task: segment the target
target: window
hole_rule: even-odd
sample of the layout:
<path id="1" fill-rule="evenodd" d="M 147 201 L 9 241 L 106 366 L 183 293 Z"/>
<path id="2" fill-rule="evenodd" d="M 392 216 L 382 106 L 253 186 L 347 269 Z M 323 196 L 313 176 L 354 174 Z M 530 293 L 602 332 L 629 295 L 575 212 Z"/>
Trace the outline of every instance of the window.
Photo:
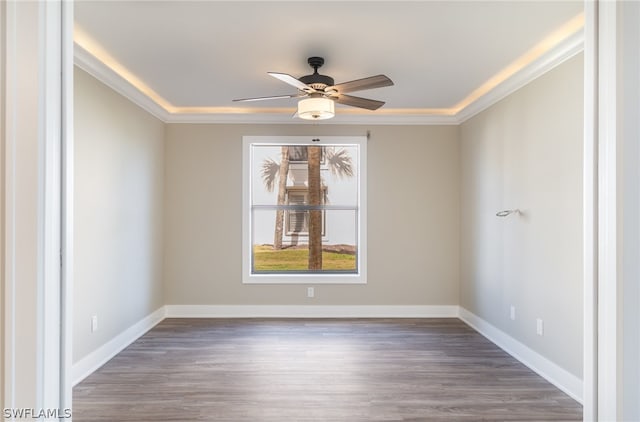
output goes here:
<path id="1" fill-rule="evenodd" d="M 244 154 L 243 173 L 243 283 L 366 283 L 365 273 L 366 253 L 365 242 L 366 224 L 364 180 L 366 173 L 366 137 L 245 137 L 243 141 Z"/>

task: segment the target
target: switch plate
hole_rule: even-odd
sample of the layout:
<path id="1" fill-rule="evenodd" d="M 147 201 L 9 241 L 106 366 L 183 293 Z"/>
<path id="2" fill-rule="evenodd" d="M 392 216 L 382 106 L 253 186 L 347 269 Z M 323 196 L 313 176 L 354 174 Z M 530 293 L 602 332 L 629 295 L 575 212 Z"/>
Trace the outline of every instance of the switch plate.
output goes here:
<path id="1" fill-rule="evenodd" d="M 308 287 L 307 290 L 307 297 L 309 298 L 313 298 L 315 295 L 314 287 Z"/>
<path id="2" fill-rule="evenodd" d="M 98 319 L 97 315 L 93 315 L 91 318 L 91 332 L 94 332 L 98 330 Z"/>
<path id="3" fill-rule="evenodd" d="M 537 335 L 542 336 L 544 335 L 544 324 L 542 319 L 541 318 L 537 318 L 536 323 L 536 331 Z"/>
<path id="4" fill-rule="evenodd" d="M 515 306 L 511 305 L 510 308 L 510 318 L 511 320 L 515 320 L 516 318 L 516 311 Z"/>

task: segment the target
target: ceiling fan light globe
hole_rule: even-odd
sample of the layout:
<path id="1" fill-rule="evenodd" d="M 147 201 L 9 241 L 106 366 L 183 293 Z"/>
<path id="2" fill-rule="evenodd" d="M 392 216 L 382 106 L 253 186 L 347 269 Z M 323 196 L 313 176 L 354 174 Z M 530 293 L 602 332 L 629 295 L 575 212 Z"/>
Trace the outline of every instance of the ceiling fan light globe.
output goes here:
<path id="1" fill-rule="evenodd" d="M 335 106 L 334 101 L 326 98 L 309 98 L 301 100 L 298 103 L 297 113 L 298 117 L 308 120 L 323 120 L 333 118 L 335 115 Z"/>

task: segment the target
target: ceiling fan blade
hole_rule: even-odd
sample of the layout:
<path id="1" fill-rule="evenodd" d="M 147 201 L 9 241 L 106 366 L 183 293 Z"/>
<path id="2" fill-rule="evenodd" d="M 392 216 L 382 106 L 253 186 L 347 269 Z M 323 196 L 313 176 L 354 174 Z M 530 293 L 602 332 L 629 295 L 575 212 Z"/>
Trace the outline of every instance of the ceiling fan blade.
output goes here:
<path id="1" fill-rule="evenodd" d="M 330 97 L 336 102 L 342 104 L 354 107 L 362 108 L 370 110 L 376 110 L 386 103 L 385 102 L 376 100 L 369 99 L 347 95 L 340 95 Z"/>
<path id="2" fill-rule="evenodd" d="M 317 91 L 305 83 L 304 83 L 299 80 L 288 74 L 273 72 L 268 72 L 268 74 L 288 84 L 308 93 L 313 93 Z"/>
<path id="3" fill-rule="evenodd" d="M 231 101 L 238 102 L 242 102 L 259 101 L 266 100 L 281 99 L 285 99 L 303 97 L 307 96 L 308 95 L 303 93 L 301 94 L 283 95 L 275 96 L 259 97 L 251 98 L 235 99 Z"/>
<path id="4" fill-rule="evenodd" d="M 330 91 L 334 90 L 340 93 L 344 93 L 356 91 L 390 86 L 394 85 L 393 81 L 390 80 L 387 76 L 383 75 L 374 76 L 365 78 L 342 83 L 329 87 L 325 88 L 325 91 Z"/>

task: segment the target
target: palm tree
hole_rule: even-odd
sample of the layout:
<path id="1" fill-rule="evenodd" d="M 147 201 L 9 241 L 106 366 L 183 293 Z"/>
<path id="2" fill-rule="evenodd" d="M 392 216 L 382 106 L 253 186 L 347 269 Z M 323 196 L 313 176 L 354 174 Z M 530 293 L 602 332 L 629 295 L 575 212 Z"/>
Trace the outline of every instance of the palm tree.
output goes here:
<path id="1" fill-rule="evenodd" d="M 262 167 L 261 176 L 268 192 L 272 192 L 277 178 L 278 182 L 278 189 L 277 206 L 285 205 L 286 185 L 289 169 L 289 146 L 282 146 L 281 151 L 281 159 L 280 164 L 269 158 L 264 161 Z M 282 249 L 284 210 L 277 208 L 276 215 L 273 249 L 278 250 Z"/>
<path id="2" fill-rule="evenodd" d="M 336 150 L 335 147 L 326 147 L 308 146 L 308 177 L 309 205 L 314 206 L 321 206 L 323 194 L 322 189 L 323 182 L 320 175 L 320 165 L 323 155 L 328 167 L 332 174 L 340 178 L 347 177 L 352 177 L 354 174 L 353 166 L 351 157 L 346 149 L 342 148 Z M 311 270 L 322 270 L 322 210 L 311 210 L 309 220 L 309 264 L 308 268 Z"/>
<path id="3" fill-rule="evenodd" d="M 319 209 L 313 209 L 309 211 L 309 245 L 308 270 L 322 270 L 322 211 Z M 308 166 L 308 205 L 313 206 L 321 206 L 322 184 L 320 173 L 320 168 L 322 152 L 322 147 L 316 146 L 307 146 Z"/>
<path id="4" fill-rule="evenodd" d="M 354 173 L 352 159 L 347 150 L 343 148 L 337 149 L 334 147 L 324 147 L 324 155 L 329 169 L 333 175 L 340 178 L 347 177 L 353 177 Z"/>

